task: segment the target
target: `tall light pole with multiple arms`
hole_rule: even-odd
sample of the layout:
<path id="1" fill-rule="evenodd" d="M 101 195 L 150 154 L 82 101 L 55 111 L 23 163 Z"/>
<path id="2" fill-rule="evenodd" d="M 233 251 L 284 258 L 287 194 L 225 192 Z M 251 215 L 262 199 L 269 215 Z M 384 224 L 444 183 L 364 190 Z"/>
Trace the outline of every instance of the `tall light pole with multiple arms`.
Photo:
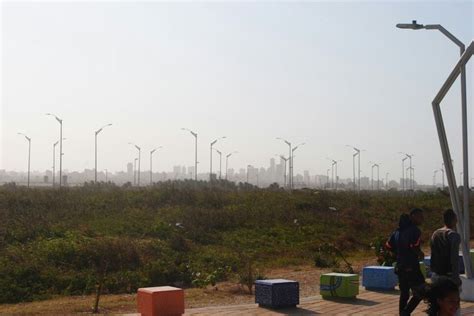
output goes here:
<path id="1" fill-rule="evenodd" d="M 234 151 L 226 155 L 226 171 L 225 180 L 228 180 L 228 161 L 229 157 L 233 155 L 234 154 L 239 153 L 236 151 Z"/>
<path id="2" fill-rule="evenodd" d="M 212 160 L 213 154 L 212 149 L 213 151 L 213 146 L 221 139 L 225 139 L 226 137 L 227 136 L 223 136 L 221 137 L 216 139 L 210 143 L 210 171 L 209 180 L 211 185 L 212 183 Z"/>
<path id="3" fill-rule="evenodd" d="M 141 167 L 140 169 L 141 161 L 141 147 L 140 147 L 133 143 L 129 142 L 129 144 L 134 146 L 138 151 L 138 163 L 137 180 L 137 185 L 140 186 L 140 175 Z"/>
<path id="4" fill-rule="evenodd" d="M 55 176 L 56 172 L 55 167 L 55 149 L 59 142 L 59 140 L 53 144 L 53 158 L 52 171 L 53 177 L 52 182 L 52 186 L 55 187 Z M 66 138 L 63 138 L 63 140 L 66 140 Z"/>
<path id="5" fill-rule="evenodd" d="M 97 137 L 100 132 L 105 128 L 112 125 L 112 124 L 109 123 L 109 124 L 103 126 L 97 130 L 95 132 L 95 167 L 94 171 L 95 175 L 94 180 L 97 184 Z"/>
<path id="6" fill-rule="evenodd" d="M 152 181 L 153 176 L 152 169 L 153 164 L 151 163 L 153 162 L 152 158 L 154 153 L 158 150 L 162 148 L 162 146 L 160 146 L 150 151 L 150 187 L 153 183 L 153 179 Z"/>
<path id="7" fill-rule="evenodd" d="M 292 177 L 291 182 L 292 184 L 292 188 L 293 186 L 293 182 L 294 182 L 293 178 L 294 164 L 294 152 L 300 147 L 306 144 L 303 142 L 292 148 L 291 155 L 292 158 L 291 159 L 292 173 L 291 171 Z"/>
<path id="8" fill-rule="evenodd" d="M 194 180 L 197 181 L 197 166 L 198 162 L 197 157 L 197 140 L 198 134 L 195 132 L 189 129 L 185 128 L 181 128 L 181 130 L 188 131 L 195 139 L 195 161 L 194 176 Z"/>
<path id="9" fill-rule="evenodd" d="M 60 153 L 59 152 L 60 159 L 59 182 L 59 186 L 61 189 L 62 183 L 62 157 L 63 159 L 62 142 L 63 138 L 62 136 L 63 124 L 63 120 L 57 116 L 51 113 L 46 113 L 47 116 L 53 116 L 57 121 L 60 125 L 60 135 L 59 139 Z"/>
<path id="10" fill-rule="evenodd" d="M 284 181 L 284 187 L 288 186 L 287 185 L 287 178 L 286 171 L 287 163 L 289 159 L 290 158 L 286 158 L 282 155 L 277 155 L 279 154 L 275 155 L 281 158 L 280 159 L 284 161 L 283 175 Z"/>
<path id="11" fill-rule="evenodd" d="M 331 161 L 332 161 L 331 167 L 332 173 L 332 188 L 334 188 L 337 192 L 338 186 L 338 162 L 340 162 L 343 160 L 339 160 L 337 161 L 333 159 L 329 158 L 326 158 Z M 334 175 L 336 179 L 335 184 L 335 188 L 334 185 Z M 335 170 L 334 168 L 335 166 Z"/>
<path id="12" fill-rule="evenodd" d="M 412 172 L 412 157 L 415 155 L 402 152 L 399 152 L 399 154 L 401 154 L 405 155 L 405 157 L 409 159 L 410 166 L 409 171 L 410 171 L 409 178 L 410 183 L 409 184 L 410 189 L 414 189 L 413 179 Z M 405 159 L 401 161 L 404 162 Z"/>
<path id="13" fill-rule="evenodd" d="M 31 149 L 31 138 L 26 135 L 22 133 L 17 133 L 17 134 L 25 137 L 25 138 L 28 142 L 28 165 L 27 182 L 27 186 L 29 189 L 30 183 L 30 167 Z"/>
<path id="14" fill-rule="evenodd" d="M 459 63 L 459 72 L 461 79 L 461 96 L 462 118 L 462 133 L 463 155 L 463 202 L 462 206 L 463 220 L 466 225 L 465 230 L 466 239 L 469 240 L 470 236 L 470 231 L 469 203 L 469 196 L 470 192 L 469 187 L 469 172 L 468 143 L 467 100 L 466 75 L 466 69 L 465 65 L 470 56 L 466 59 L 466 63 Z M 436 30 L 440 32 L 444 35 L 459 48 L 460 55 L 462 58 L 466 50 L 465 44 L 442 26 L 438 24 L 425 24 L 427 25 L 419 24 L 415 19 L 410 23 L 403 23 L 395 25 L 399 28 L 404 29 L 419 30 L 423 29 L 428 30 Z M 437 97 L 441 95 L 438 94 Z"/>
<path id="15" fill-rule="evenodd" d="M 138 158 L 135 158 L 134 161 L 134 176 L 133 185 L 136 185 L 137 171 L 137 164 Z"/>
<path id="16" fill-rule="evenodd" d="M 358 159 L 358 192 L 360 193 L 361 186 L 360 185 L 361 174 L 360 163 L 360 154 L 363 150 L 350 145 L 345 145 L 348 147 L 352 148 L 355 152 L 353 155 L 353 174 L 354 190 L 355 192 L 356 185 L 356 181 L 355 162 L 355 157 L 359 158 Z"/>
<path id="17" fill-rule="evenodd" d="M 280 137 L 278 137 L 275 139 L 281 140 L 286 143 L 289 147 L 288 166 L 289 164 L 288 171 L 288 188 L 291 190 L 293 188 L 292 177 L 293 179 L 292 172 L 292 147 L 291 142 L 288 141 Z"/>
<path id="18" fill-rule="evenodd" d="M 97 135 L 99 135 L 100 131 L 101 133 L 103 129 L 109 126 L 112 126 L 112 124 L 108 124 L 103 126 L 102 127 L 95 131 L 95 138 L 94 136 L 95 144 L 95 159 L 94 176 L 94 182 L 98 183 L 97 182 Z"/>
<path id="19" fill-rule="evenodd" d="M 374 190 L 374 186 L 373 183 L 374 179 L 373 175 L 373 171 L 376 166 L 377 170 L 377 190 L 379 190 L 379 164 L 374 162 L 369 161 L 371 162 L 368 163 L 372 164 L 371 169 L 371 190 Z"/>
<path id="20" fill-rule="evenodd" d="M 220 159 L 219 168 L 219 180 L 221 180 L 222 170 L 222 152 L 217 149 L 213 149 L 219 154 Z"/>

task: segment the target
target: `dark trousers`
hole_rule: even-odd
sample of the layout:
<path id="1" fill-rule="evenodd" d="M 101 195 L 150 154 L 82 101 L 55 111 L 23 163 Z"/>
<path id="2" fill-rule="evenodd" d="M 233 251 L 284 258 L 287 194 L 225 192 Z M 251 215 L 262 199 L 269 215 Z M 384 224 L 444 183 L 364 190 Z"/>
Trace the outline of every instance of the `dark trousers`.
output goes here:
<path id="1" fill-rule="evenodd" d="M 398 271 L 400 293 L 399 308 L 400 315 L 410 315 L 416 308 L 422 299 L 420 291 L 421 291 L 425 283 L 425 281 L 419 267 L 411 270 Z M 410 300 L 410 290 L 412 291 L 412 296 Z"/>

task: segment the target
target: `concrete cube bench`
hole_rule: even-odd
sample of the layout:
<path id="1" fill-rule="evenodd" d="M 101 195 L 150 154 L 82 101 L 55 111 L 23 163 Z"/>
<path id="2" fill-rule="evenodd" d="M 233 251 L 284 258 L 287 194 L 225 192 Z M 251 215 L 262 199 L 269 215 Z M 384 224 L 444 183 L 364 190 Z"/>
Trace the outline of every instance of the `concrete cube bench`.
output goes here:
<path id="1" fill-rule="evenodd" d="M 359 293 L 359 274 L 332 273 L 328 273 L 320 275 L 320 293 L 323 298 L 332 298 L 336 297 L 347 298 L 355 298 Z"/>
<path id="2" fill-rule="evenodd" d="M 394 267 L 386 266 L 368 266 L 363 268 L 362 276 L 362 285 L 368 290 L 394 290 L 394 289 L 398 282 L 397 276 L 394 272 Z"/>
<path id="3" fill-rule="evenodd" d="M 184 292 L 182 289 L 168 286 L 162 286 L 160 287 L 139 288 L 137 295 L 138 310 L 141 315 L 146 316 L 178 316 L 184 314 Z"/>
<path id="4" fill-rule="evenodd" d="M 272 279 L 268 280 L 259 280 L 255 281 L 255 302 L 260 306 L 276 308 L 285 307 L 293 307 L 299 304 L 299 283 L 295 281 L 283 279 Z"/>

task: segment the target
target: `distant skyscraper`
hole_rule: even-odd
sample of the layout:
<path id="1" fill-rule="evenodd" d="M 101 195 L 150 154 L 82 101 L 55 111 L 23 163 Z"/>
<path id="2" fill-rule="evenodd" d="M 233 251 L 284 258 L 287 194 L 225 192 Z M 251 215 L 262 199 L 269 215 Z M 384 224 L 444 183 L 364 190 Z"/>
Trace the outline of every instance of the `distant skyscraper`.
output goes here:
<path id="1" fill-rule="evenodd" d="M 308 170 L 305 170 L 304 173 L 304 177 L 303 181 L 305 186 L 310 186 L 310 175 Z"/>
<path id="2" fill-rule="evenodd" d="M 133 176 L 133 163 L 128 163 L 127 166 L 127 172 L 128 176 Z"/>

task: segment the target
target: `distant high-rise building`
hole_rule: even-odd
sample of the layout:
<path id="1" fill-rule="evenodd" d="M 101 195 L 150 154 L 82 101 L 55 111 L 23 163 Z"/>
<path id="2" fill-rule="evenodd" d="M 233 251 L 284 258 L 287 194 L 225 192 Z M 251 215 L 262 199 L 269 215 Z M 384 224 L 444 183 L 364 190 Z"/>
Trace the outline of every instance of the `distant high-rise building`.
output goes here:
<path id="1" fill-rule="evenodd" d="M 305 186 L 310 186 L 310 175 L 308 170 L 305 170 L 304 172 L 303 181 Z"/>
<path id="2" fill-rule="evenodd" d="M 195 166 L 194 168 L 194 166 L 190 166 L 189 168 L 188 166 L 188 172 L 187 172 L 189 177 L 193 179 L 194 179 Z"/>
<path id="3" fill-rule="evenodd" d="M 128 163 L 127 166 L 127 175 L 129 176 L 133 176 L 133 163 Z"/>

